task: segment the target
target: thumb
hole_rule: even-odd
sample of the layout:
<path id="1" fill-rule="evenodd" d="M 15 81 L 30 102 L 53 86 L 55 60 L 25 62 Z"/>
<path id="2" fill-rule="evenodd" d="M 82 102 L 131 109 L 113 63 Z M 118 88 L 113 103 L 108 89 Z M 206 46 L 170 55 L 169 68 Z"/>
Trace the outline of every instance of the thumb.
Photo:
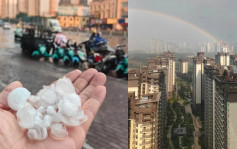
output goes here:
<path id="1" fill-rule="evenodd" d="M 16 81 L 12 83 L 7 86 L 0 94 L 0 109 L 3 109 L 8 110 L 9 108 L 7 101 L 7 98 L 10 92 L 15 89 L 21 87 L 23 87 L 21 83 L 18 81 Z"/>

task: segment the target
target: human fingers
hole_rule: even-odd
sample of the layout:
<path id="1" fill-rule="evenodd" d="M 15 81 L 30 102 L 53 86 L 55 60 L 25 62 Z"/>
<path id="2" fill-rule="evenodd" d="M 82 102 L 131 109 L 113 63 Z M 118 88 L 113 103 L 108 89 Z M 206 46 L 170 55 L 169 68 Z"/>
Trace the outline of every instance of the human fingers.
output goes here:
<path id="1" fill-rule="evenodd" d="M 7 98 L 10 92 L 15 89 L 21 87 L 23 87 L 21 83 L 18 81 L 16 81 L 12 83 L 7 86 L 0 94 L 0 109 L 8 110 L 9 108 L 7 101 Z"/>

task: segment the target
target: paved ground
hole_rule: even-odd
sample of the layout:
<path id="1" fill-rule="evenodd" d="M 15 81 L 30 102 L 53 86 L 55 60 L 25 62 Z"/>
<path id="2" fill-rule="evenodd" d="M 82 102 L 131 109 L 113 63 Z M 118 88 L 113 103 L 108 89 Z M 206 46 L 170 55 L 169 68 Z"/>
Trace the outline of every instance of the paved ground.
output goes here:
<path id="1" fill-rule="evenodd" d="M 109 77 L 106 85 L 107 89 L 107 95 L 106 99 L 99 112 L 87 136 L 86 141 L 83 148 L 90 149 L 94 148 L 99 149 L 122 149 L 127 148 L 128 144 L 128 132 L 127 128 L 128 128 L 127 86 L 127 81 L 111 77 Z M 73 69 L 64 67 L 63 64 L 56 66 L 49 62 L 41 61 L 36 61 L 32 60 L 27 57 L 23 56 L 21 53 L 20 45 L 14 43 L 13 32 L 12 30 L 2 30 L 0 27 L 0 91 L 8 84 L 16 80 L 21 81 L 25 87 L 29 89 L 33 93 L 35 93 L 45 85 L 49 84 Z"/>

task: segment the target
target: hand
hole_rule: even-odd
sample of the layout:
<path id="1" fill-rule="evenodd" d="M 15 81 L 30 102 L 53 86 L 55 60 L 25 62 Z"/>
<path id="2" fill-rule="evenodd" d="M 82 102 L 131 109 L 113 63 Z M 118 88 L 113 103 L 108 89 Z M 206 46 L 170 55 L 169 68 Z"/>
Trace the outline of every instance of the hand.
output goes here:
<path id="1" fill-rule="evenodd" d="M 67 149 L 78 149 L 82 148 L 87 133 L 95 117 L 97 112 L 99 109 L 105 98 L 106 92 L 106 88 L 102 85 L 104 85 L 106 81 L 106 77 L 103 73 L 99 73 L 94 69 L 90 69 L 82 73 L 80 70 L 75 70 L 65 75 L 66 77 L 70 78 L 74 85 L 76 90 L 77 94 L 79 94 L 82 100 L 82 108 L 85 113 L 88 117 L 88 120 L 79 126 L 73 127 L 68 127 L 68 137 L 62 140 L 57 140 L 48 136 L 47 140 L 40 141 L 30 140 L 27 135 L 27 131 L 19 126 L 15 115 L 15 111 L 10 109 L 7 103 L 7 98 L 9 93 L 16 88 L 23 86 L 20 82 L 14 82 L 7 86 L 0 94 L 0 149 Z"/>

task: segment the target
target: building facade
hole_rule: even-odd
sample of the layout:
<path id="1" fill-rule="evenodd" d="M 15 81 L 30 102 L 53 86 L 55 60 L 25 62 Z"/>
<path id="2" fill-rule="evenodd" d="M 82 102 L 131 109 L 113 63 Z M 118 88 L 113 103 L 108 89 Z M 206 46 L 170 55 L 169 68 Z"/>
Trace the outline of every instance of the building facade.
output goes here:
<path id="1" fill-rule="evenodd" d="M 193 75 L 192 79 L 193 79 L 192 83 L 193 89 L 193 99 L 192 104 L 195 111 L 199 112 L 204 110 L 203 92 L 204 92 L 203 88 L 204 88 L 203 80 L 204 68 L 205 65 L 213 65 L 215 64 L 215 60 L 211 58 L 205 57 L 203 52 L 198 52 L 196 57 L 193 58 Z"/>
<path id="2" fill-rule="evenodd" d="M 56 15 L 58 10 L 59 0 L 24 0 L 26 1 L 25 5 L 26 3 L 26 12 L 28 16 L 36 16 L 49 17 L 54 16 Z"/>
<path id="3" fill-rule="evenodd" d="M 27 5 L 27 0 L 18 0 L 17 3 L 17 9 L 18 13 L 27 13 L 27 7 L 26 3 Z"/>
<path id="4" fill-rule="evenodd" d="M 140 88 L 140 77 L 139 79 L 140 75 L 140 71 L 137 69 L 131 69 L 133 70 L 129 70 L 128 73 L 128 92 L 134 92 L 135 98 L 139 98 L 140 96 L 139 90 Z"/>
<path id="5" fill-rule="evenodd" d="M 228 66 L 229 66 L 230 62 L 230 57 L 229 53 L 225 52 L 218 52 L 216 56 L 215 55 L 216 63 L 222 65 L 220 66 L 225 66 L 223 65 Z"/>
<path id="6" fill-rule="evenodd" d="M 215 76 L 216 76 L 220 75 L 221 71 L 221 69 L 220 67 L 215 65 L 209 66 L 205 65 L 207 66 L 204 66 L 204 73 L 203 78 L 204 90 L 203 94 L 204 94 L 204 133 L 205 140 L 204 138 L 205 143 L 205 147 L 208 149 L 213 149 L 213 147 L 215 140 L 214 134 L 215 130 L 215 89 Z"/>
<path id="7" fill-rule="evenodd" d="M 127 27 L 128 21 L 128 0 L 93 0 L 90 4 L 90 11 L 91 25 L 97 25 L 98 28 L 99 26 L 103 28 L 108 27 L 112 29 L 113 28 L 117 29 L 121 29 L 125 27 Z"/>
<path id="8" fill-rule="evenodd" d="M 27 11 L 27 15 L 30 16 L 37 16 L 38 14 L 38 8 L 37 4 L 38 6 L 37 0 L 27 0 L 26 3 Z"/>
<path id="9" fill-rule="evenodd" d="M 232 149 L 236 148 L 237 144 L 236 138 L 237 130 L 237 122 L 236 118 L 237 100 L 236 101 L 237 93 L 237 74 L 236 67 L 231 66 L 225 67 L 218 65 L 212 66 L 205 66 L 204 81 L 205 86 L 204 99 L 204 118 L 205 144 L 205 148 L 210 149 Z"/>
<path id="10" fill-rule="evenodd" d="M 237 93 L 237 81 L 235 77 L 235 80 L 228 81 L 227 77 L 219 76 L 215 78 L 216 85 L 215 90 L 215 133 L 214 131 L 215 140 L 213 148 L 218 149 L 235 149 L 237 145 L 236 136 L 237 138 L 237 119 L 236 115 L 237 109 L 237 99 L 236 101 Z"/>
<path id="11" fill-rule="evenodd" d="M 165 52 L 154 58 L 148 60 L 148 67 L 155 67 L 160 69 L 162 68 L 166 68 L 167 72 L 166 73 L 166 87 L 168 94 L 169 97 L 173 94 L 175 82 L 175 54 L 173 52 L 167 51 L 169 52 Z"/>
<path id="12" fill-rule="evenodd" d="M 2 18 L 2 8 L 3 10 L 2 5 L 2 1 L 0 1 L 0 18 Z"/>
<path id="13" fill-rule="evenodd" d="M 179 73 L 182 74 L 187 74 L 188 72 L 188 61 L 185 59 L 179 59 Z"/>
<path id="14" fill-rule="evenodd" d="M 1 8 L 0 9 L 1 13 L 0 11 L 0 17 L 3 18 L 11 18 L 11 19 L 16 17 L 17 13 L 18 13 L 17 10 L 17 0 L 1 0 L 0 5 Z"/>
<path id="15" fill-rule="evenodd" d="M 146 94 L 148 95 L 144 95 L 141 99 L 134 99 L 135 95 L 129 95 L 129 101 L 130 103 L 129 108 L 130 106 L 129 112 L 130 110 L 129 117 L 130 124 L 129 129 L 129 140 L 130 138 L 129 144 L 129 148 L 132 149 L 137 148 L 135 149 L 152 148 L 158 148 L 158 117 L 159 99 L 158 99 L 156 94 Z M 128 93 L 131 94 L 133 93 Z"/>
<path id="16" fill-rule="evenodd" d="M 168 82 L 173 85 L 172 79 L 176 79 L 173 77 L 174 67 L 169 65 L 175 65 L 172 60 L 174 60 L 174 53 L 164 53 L 155 58 L 148 59 L 148 66 L 142 66 L 139 70 L 133 69 L 129 71 L 128 76 L 128 85 L 129 97 L 133 97 L 134 100 L 129 99 L 129 110 L 130 114 L 129 125 L 129 149 L 138 148 L 155 148 L 164 149 L 164 139 L 168 139 L 164 135 L 164 131 L 166 123 L 166 118 L 167 100 L 169 96 L 170 92 L 172 88 L 168 91 Z M 147 134 L 143 131 L 147 128 L 152 128 L 153 132 L 157 130 L 156 135 L 150 132 Z M 154 102 L 154 98 L 151 100 L 151 94 L 158 101 Z M 157 111 L 157 116 L 154 120 L 152 116 L 154 115 Z M 157 108 L 153 109 L 151 105 L 156 105 Z M 150 123 L 151 118 L 155 122 L 156 123 Z M 147 119 L 146 115 L 147 116 L 152 117 Z M 147 106 L 149 102 L 149 109 Z"/>

